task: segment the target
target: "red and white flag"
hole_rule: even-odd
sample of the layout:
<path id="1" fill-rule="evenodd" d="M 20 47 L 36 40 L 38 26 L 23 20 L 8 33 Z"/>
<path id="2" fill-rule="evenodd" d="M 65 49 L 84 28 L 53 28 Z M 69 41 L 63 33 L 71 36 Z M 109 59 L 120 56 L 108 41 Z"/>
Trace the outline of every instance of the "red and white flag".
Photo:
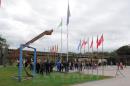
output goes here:
<path id="1" fill-rule="evenodd" d="M 85 47 L 87 43 L 87 41 L 83 40 L 82 43 L 82 48 L 86 48 Z"/>
<path id="2" fill-rule="evenodd" d="M 98 42 L 99 47 L 104 41 L 103 33 Z"/>
<path id="3" fill-rule="evenodd" d="M 98 48 L 102 43 L 103 45 L 104 39 L 103 33 L 99 40 L 98 39 L 98 35 L 97 38 L 97 43 L 96 41 L 97 45 L 97 50 Z"/>

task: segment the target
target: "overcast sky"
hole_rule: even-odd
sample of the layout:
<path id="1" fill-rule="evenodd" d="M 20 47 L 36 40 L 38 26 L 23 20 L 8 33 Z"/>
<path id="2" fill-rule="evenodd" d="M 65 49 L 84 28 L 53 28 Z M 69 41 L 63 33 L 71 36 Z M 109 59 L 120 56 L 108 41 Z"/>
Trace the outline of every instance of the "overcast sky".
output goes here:
<path id="1" fill-rule="evenodd" d="M 67 31 L 66 26 L 66 22 L 67 8 L 68 0 L 2 0 L 2 2 L 0 10 L 0 35 L 5 38 L 6 38 L 8 43 L 10 46 L 10 48 L 18 48 L 20 44 L 23 44 L 30 40 L 34 37 L 46 30 L 52 29 L 53 27 L 54 31 L 51 36 L 46 36 L 40 39 L 32 44 L 30 45 L 35 47 L 40 51 L 48 51 L 48 48 L 55 45 L 59 44 L 59 51 L 60 49 L 60 35 L 61 28 L 57 28 L 57 27 L 60 22 L 61 18 L 63 18 L 63 28 L 62 26 L 63 34 L 63 52 L 66 52 L 66 35 Z M 93 35 L 94 39 L 94 50 L 96 50 L 95 45 L 97 37 L 98 34 L 99 38 L 103 32 L 104 36 L 104 51 L 111 51 L 115 50 L 121 46 L 125 45 L 130 44 L 130 10 L 129 12 L 130 7 L 129 0 L 70 0 L 69 2 L 70 6 L 70 10 L 71 14 L 69 26 L 69 51 L 79 52 L 77 49 L 79 42 L 80 39 L 86 39 L 86 41 L 89 36 L 90 41 Z M 87 45 L 86 47 L 86 52 L 87 50 Z M 101 50 L 101 46 L 100 49 L 98 50 Z"/>

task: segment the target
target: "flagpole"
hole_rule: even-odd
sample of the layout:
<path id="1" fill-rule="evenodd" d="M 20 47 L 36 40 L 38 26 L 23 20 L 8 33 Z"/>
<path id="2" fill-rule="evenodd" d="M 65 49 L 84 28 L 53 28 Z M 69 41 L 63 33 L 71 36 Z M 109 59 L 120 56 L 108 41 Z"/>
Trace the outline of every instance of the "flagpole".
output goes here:
<path id="1" fill-rule="evenodd" d="M 84 48 L 84 55 L 85 53 L 85 46 Z"/>
<path id="2" fill-rule="evenodd" d="M 79 57 L 81 57 L 81 38 L 78 46 L 79 53 Z"/>
<path id="3" fill-rule="evenodd" d="M 88 43 L 88 59 L 89 57 L 89 36 L 87 41 Z M 89 68 L 88 70 L 88 75 L 89 73 Z"/>
<path id="4" fill-rule="evenodd" d="M 61 27 L 61 60 L 62 58 L 62 25 Z"/>
<path id="5" fill-rule="evenodd" d="M 67 63 L 68 61 L 68 24 L 67 26 Z"/>
<path id="6" fill-rule="evenodd" d="M 67 23 L 66 21 L 67 29 L 67 63 L 68 61 L 68 52 L 69 48 L 68 45 L 69 47 L 68 40 L 68 34 L 69 36 L 68 29 L 69 21 L 70 13 L 69 4 L 69 0 L 68 0 L 68 4 L 67 13 Z"/>
<path id="7" fill-rule="evenodd" d="M 69 0 L 68 0 L 68 4 L 67 13 L 67 23 L 66 21 L 67 29 L 67 59 L 66 59 L 68 63 L 68 30 L 69 18 L 70 14 L 69 16 Z"/>
<path id="8" fill-rule="evenodd" d="M 98 62 L 97 64 L 97 76 L 98 74 Z M 97 59 L 98 57 L 98 47 L 97 49 Z"/>
<path id="9" fill-rule="evenodd" d="M 97 58 L 98 56 L 98 35 L 97 37 Z M 98 75 L 98 62 L 97 64 L 97 77 Z"/>
<path id="10" fill-rule="evenodd" d="M 102 60 L 103 60 L 104 53 L 103 52 L 104 52 L 103 45 L 103 40 L 102 38 Z M 104 62 L 102 61 L 102 75 L 104 75 Z M 102 35 L 103 37 L 103 34 Z"/>
<path id="11" fill-rule="evenodd" d="M 81 55 L 81 38 L 78 46 L 78 50 Z"/>
<path id="12" fill-rule="evenodd" d="M 81 50 L 82 48 L 81 43 L 81 39 L 80 42 L 80 53 L 81 55 Z"/>
<path id="13" fill-rule="evenodd" d="M 88 39 L 88 54 L 89 52 L 89 37 Z"/>
<path id="14" fill-rule="evenodd" d="M 81 38 L 80 41 L 80 58 L 81 56 L 81 48 L 82 50 L 81 42 Z"/>
<path id="15" fill-rule="evenodd" d="M 94 67 L 93 62 L 93 44 L 92 46 L 92 55 L 91 59 L 92 71 L 92 77 L 93 75 L 93 65 Z M 93 42 L 93 38 L 92 36 L 92 40 Z"/>

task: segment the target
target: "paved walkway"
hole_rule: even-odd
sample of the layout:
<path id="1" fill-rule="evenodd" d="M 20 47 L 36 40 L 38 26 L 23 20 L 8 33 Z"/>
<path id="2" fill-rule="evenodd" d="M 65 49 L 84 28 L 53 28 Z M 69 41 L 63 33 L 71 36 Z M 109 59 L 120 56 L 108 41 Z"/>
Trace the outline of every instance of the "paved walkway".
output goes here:
<path id="1" fill-rule="evenodd" d="M 111 67 L 109 66 L 105 68 L 104 71 L 104 75 L 109 76 L 113 76 L 114 78 L 103 80 L 96 81 L 88 82 L 82 84 L 72 85 L 75 86 L 130 86 L 130 66 L 126 68 L 123 70 L 121 70 L 121 72 L 123 75 L 121 75 L 118 71 L 118 75 L 115 77 L 117 69 L 116 71 L 116 67 Z M 85 70 L 83 73 L 87 74 L 88 72 L 90 75 L 91 70 L 89 71 Z M 103 74 L 102 73 L 101 67 L 98 72 L 99 75 Z M 95 69 L 93 74 L 96 74 L 97 73 Z M 126 76 L 123 76 L 124 74 Z"/>

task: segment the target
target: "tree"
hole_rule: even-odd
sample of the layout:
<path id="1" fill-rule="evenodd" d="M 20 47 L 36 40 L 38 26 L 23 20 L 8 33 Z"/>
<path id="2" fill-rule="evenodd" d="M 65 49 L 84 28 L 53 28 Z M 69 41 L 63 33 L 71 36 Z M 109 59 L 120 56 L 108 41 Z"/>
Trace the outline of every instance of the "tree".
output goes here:
<path id="1" fill-rule="evenodd" d="M 6 42 L 6 38 L 5 40 L 4 38 L 0 36 L 0 66 L 2 63 L 5 67 L 5 63 L 6 59 L 5 58 L 7 57 L 8 51 L 8 46 Z"/>
<path id="2" fill-rule="evenodd" d="M 130 46 L 126 45 L 127 46 L 123 46 L 116 50 L 116 53 L 119 55 L 130 55 Z"/>

